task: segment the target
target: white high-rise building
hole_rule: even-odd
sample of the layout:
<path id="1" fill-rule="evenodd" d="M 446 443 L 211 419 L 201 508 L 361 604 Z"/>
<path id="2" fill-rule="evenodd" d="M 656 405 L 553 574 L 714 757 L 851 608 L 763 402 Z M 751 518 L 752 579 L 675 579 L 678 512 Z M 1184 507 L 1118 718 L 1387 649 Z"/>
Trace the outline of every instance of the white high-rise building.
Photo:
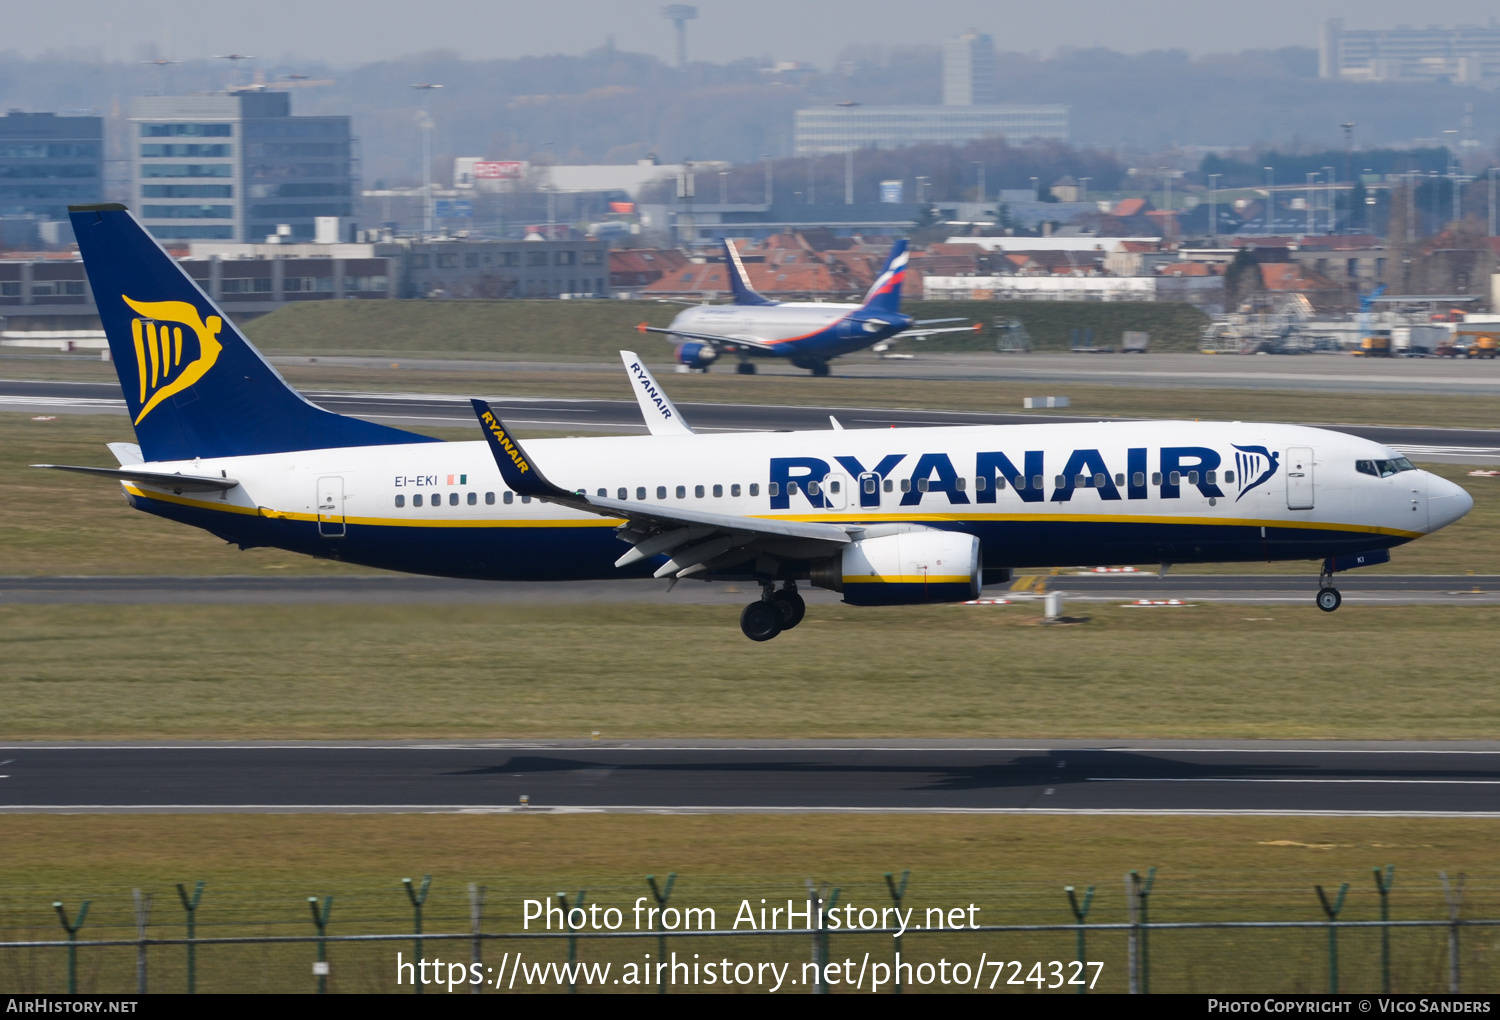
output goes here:
<path id="1" fill-rule="evenodd" d="M 996 77 L 996 56 L 993 41 L 989 35 L 979 33 L 977 29 L 972 29 L 945 42 L 943 65 L 943 106 L 983 106 L 996 104 L 999 98 Z"/>

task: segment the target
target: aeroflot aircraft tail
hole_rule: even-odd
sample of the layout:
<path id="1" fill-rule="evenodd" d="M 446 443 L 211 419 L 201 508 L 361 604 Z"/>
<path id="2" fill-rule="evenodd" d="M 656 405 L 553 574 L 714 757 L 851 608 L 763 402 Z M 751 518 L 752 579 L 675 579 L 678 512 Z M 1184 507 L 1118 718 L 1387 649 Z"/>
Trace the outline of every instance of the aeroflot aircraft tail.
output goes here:
<path id="1" fill-rule="evenodd" d="M 894 244 L 885 267 L 865 297 L 862 307 L 871 311 L 891 313 L 900 313 L 901 289 L 908 260 L 906 239 L 899 239 Z"/>
<path id="2" fill-rule="evenodd" d="M 250 346 L 204 292 L 120 204 L 70 206 L 70 217 L 145 461 L 167 461 L 291 452 L 327 448 L 433 442 L 427 437 L 330 413 L 306 401 Z"/>

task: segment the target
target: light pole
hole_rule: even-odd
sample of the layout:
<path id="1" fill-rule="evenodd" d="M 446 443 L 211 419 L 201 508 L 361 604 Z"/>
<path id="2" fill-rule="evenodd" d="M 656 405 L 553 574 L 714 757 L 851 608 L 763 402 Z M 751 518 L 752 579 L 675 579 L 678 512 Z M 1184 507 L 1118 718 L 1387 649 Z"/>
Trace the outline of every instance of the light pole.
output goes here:
<path id="1" fill-rule="evenodd" d="M 1158 168 L 1163 177 L 1164 200 L 1163 209 L 1163 224 L 1164 240 L 1169 240 L 1173 232 L 1171 228 L 1172 221 L 1171 192 L 1171 168 Z"/>
<path id="2" fill-rule="evenodd" d="M 1317 172 L 1306 172 L 1305 199 L 1306 227 L 1306 235 L 1314 234 L 1314 181 L 1317 176 Z"/>
<path id="3" fill-rule="evenodd" d="M 1093 179 L 1090 177 L 1079 177 L 1080 186 L 1079 201 L 1083 202 L 1087 201 L 1087 189 L 1088 183 Z"/>
<path id="4" fill-rule="evenodd" d="M 769 209 L 773 199 L 773 170 L 770 154 L 762 154 L 765 165 L 765 203 Z"/>
<path id="5" fill-rule="evenodd" d="M 1216 200 L 1217 180 L 1223 174 L 1209 174 L 1209 218 L 1211 246 L 1217 246 L 1217 229 Z"/>
<path id="6" fill-rule="evenodd" d="M 923 202 L 924 192 L 924 188 L 929 179 L 927 176 L 917 176 L 915 179 L 916 183 L 917 197 L 917 204 L 921 205 Z"/>
<path id="7" fill-rule="evenodd" d="M 720 181 L 720 205 L 727 205 L 727 183 L 728 171 L 720 171 L 718 174 Z"/>
<path id="8" fill-rule="evenodd" d="M 431 168 L 431 131 L 433 124 L 430 114 L 430 96 L 433 91 L 443 88 L 442 84 L 426 83 L 418 83 L 410 86 L 421 93 L 423 101 L 421 124 L 422 134 L 423 208 L 423 237 L 430 236 L 434 231 L 433 214 Z"/>
<path id="9" fill-rule="evenodd" d="M 978 160 L 972 162 L 976 169 L 977 175 L 977 202 L 982 205 L 985 201 L 986 195 L 985 170 L 983 162 Z"/>
<path id="10" fill-rule="evenodd" d="M 815 204 L 815 179 L 816 157 L 808 156 L 808 193 L 807 204 L 811 205 Z"/>
<path id="11" fill-rule="evenodd" d="M 853 148 L 846 150 L 845 157 L 845 205 L 854 205 L 853 152 Z"/>
<path id="12" fill-rule="evenodd" d="M 1264 167 L 1267 177 L 1266 231 L 1268 236 L 1274 231 L 1274 194 L 1273 190 L 1274 182 L 1274 168 L 1270 166 Z"/>
<path id="13" fill-rule="evenodd" d="M 1497 232 L 1496 201 L 1496 174 L 1497 168 L 1493 167 L 1489 171 L 1489 236 L 1494 237 Z"/>
<path id="14" fill-rule="evenodd" d="M 1038 182 L 1039 178 L 1034 176 L 1029 178 L 1032 188 L 1033 198 L 1039 202 L 1041 199 Z"/>
<path id="15" fill-rule="evenodd" d="M 1326 179 L 1324 188 L 1325 196 L 1325 203 L 1328 213 L 1328 223 L 1327 232 L 1330 236 L 1335 233 L 1336 191 L 1335 167 L 1326 166 L 1322 168 Z"/>

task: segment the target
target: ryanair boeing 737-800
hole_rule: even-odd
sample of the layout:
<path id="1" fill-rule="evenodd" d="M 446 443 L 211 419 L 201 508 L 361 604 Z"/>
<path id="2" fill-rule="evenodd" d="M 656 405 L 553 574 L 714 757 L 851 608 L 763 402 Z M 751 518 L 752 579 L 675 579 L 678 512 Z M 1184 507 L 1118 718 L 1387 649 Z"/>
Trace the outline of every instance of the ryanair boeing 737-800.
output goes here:
<path id="1" fill-rule="evenodd" d="M 915 320 L 900 311 L 902 289 L 908 260 L 906 240 L 896 241 L 883 269 L 860 304 L 812 302 L 779 302 L 767 298 L 753 290 L 733 240 L 723 240 L 725 265 L 733 297 L 732 304 L 698 304 L 679 313 L 668 328 L 638 325 L 639 332 L 665 333 L 677 342 L 673 358 L 682 366 L 706 370 L 725 353 L 738 356 L 740 374 L 755 374 L 755 359 L 780 358 L 820 376 L 829 375 L 829 359 L 901 338 L 920 338 L 943 333 L 977 331 L 980 326 L 936 327 L 932 324 L 959 321 L 955 319 Z"/>
<path id="2" fill-rule="evenodd" d="M 802 620 L 801 581 L 839 592 L 853 605 L 895 605 L 968 600 L 1011 568 L 1152 562 L 1322 560 L 1317 605 L 1331 612 L 1341 601 L 1330 579 L 1337 570 L 1389 559 L 1388 550 L 1457 521 L 1473 504 L 1461 487 L 1415 468 L 1394 450 L 1343 433 L 1291 425 L 1160 421 L 702 435 L 693 433 L 638 360 L 625 356 L 651 436 L 538 440 L 521 445 L 483 401 L 474 401 L 485 442 L 444 442 L 322 410 L 290 388 L 193 281 L 119 204 L 73 207 L 72 220 L 140 445 L 114 444 L 117 468 L 43 465 L 116 478 L 133 507 L 206 530 L 242 548 L 270 546 L 393 570 L 468 578 L 533 580 L 641 577 L 751 580 L 764 591 L 740 616 L 746 636 L 765 641 Z"/>

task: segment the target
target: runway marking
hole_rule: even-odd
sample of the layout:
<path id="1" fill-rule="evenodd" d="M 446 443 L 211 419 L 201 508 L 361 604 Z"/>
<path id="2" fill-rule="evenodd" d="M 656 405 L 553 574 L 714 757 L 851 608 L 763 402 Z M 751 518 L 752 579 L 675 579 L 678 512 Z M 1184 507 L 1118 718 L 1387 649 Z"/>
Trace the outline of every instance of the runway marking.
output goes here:
<path id="1" fill-rule="evenodd" d="M 1500 785 L 1500 780 L 1394 779 L 1350 778 L 1294 778 L 1286 777 L 1264 778 L 1187 778 L 1085 777 L 1091 782 L 1189 783 L 1281 783 L 1304 784 L 1419 784 L 1442 785 Z"/>

